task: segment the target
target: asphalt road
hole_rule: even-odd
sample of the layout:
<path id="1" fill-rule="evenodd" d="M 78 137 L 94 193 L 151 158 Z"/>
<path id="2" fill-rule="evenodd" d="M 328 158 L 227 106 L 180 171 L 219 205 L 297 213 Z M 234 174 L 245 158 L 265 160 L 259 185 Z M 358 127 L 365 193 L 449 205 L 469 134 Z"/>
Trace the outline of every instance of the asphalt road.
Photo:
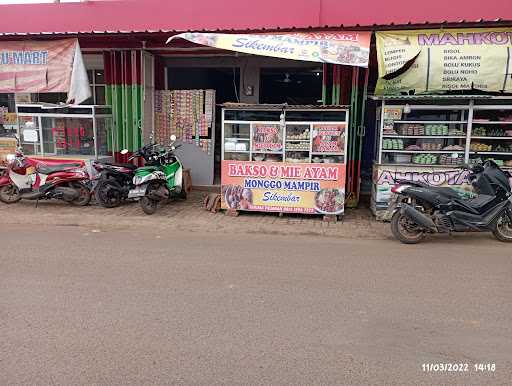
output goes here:
<path id="1" fill-rule="evenodd" d="M 172 234 L 63 227 L 42 227 L 0 226 L 0 384 L 119 385 L 438 385 L 511 385 L 512 373 L 512 248 L 483 235 L 437 238 L 418 246 L 404 246 L 390 240 L 354 240 L 318 237 L 289 237 L 266 235 L 211 235 L 203 233 Z M 468 364 L 468 372 L 423 372 L 421 364 Z M 496 371 L 476 372 L 474 366 L 479 363 L 495 363 Z"/>

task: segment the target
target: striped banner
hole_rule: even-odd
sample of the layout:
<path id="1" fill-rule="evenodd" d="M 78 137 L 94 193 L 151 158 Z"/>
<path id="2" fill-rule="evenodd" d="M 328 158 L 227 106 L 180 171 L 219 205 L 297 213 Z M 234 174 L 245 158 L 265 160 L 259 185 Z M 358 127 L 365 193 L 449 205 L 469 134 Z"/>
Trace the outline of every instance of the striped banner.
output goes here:
<path id="1" fill-rule="evenodd" d="M 115 156 L 118 161 L 123 161 L 120 152 L 123 148 L 131 152 L 135 151 L 142 146 L 142 106 L 143 102 L 142 73 L 142 67 L 141 63 L 142 53 L 140 50 L 113 50 L 104 53 L 105 73 L 105 79 L 107 84 L 106 93 L 107 104 L 111 105 L 115 129 L 112 137 L 114 141 L 111 147 L 114 149 Z"/>
<path id="2" fill-rule="evenodd" d="M 0 42 L 0 93 L 29 93 L 62 92 L 68 93 L 68 102 L 80 103 L 91 95 L 85 68 L 77 39 L 66 39 L 53 41 L 6 41 Z"/>

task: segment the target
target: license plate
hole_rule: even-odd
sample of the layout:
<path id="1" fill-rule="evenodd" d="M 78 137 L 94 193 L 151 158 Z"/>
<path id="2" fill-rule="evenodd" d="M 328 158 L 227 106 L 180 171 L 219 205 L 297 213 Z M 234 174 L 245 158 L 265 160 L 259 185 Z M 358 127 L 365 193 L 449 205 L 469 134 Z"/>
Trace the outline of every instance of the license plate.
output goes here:
<path id="1" fill-rule="evenodd" d="M 129 191 L 128 198 L 134 198 L 141 197 L 145 196 L 147 185 L 142 185 L 144 186 L 139 186 Z"/>

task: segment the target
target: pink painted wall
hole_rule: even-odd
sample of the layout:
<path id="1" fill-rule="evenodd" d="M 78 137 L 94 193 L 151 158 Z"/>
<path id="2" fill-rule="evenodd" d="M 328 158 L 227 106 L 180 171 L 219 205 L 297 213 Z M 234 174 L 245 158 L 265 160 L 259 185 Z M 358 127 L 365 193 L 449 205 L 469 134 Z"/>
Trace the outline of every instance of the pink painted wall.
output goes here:
<path id="1" fill-rule="evenodd" d="M 77 3 L 6 5 L 0 5 L 0 33 L 80 32 L 101 31 L 190 30 L 286 28 L 294 27 L 301 28 L 345 25 L 345 27 L 394 24 L 423 23 L 458 22 L 464 19 L 469 22 L 474 22 L 480 19 L 491 20 L 499 18 L 512 21 L 512 0 L 435 0 L 425 1 L 403 0 L 219 0 L 193 0 L 184 2 L 173 0 L 126 0 L 124 1 L 93 1 Z"/>

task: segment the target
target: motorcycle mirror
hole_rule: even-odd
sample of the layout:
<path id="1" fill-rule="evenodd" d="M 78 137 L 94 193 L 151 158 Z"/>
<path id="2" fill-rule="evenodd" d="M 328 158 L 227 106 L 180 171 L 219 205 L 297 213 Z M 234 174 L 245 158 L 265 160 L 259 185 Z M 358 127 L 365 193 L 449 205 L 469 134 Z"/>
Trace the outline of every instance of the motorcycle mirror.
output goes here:
<path id="1" fill-rule="evenodd" d="M 128 153 L 128 149 L 123 149 L 119 152 L 123 155 L 126 155 Z"/>
<path id="2" fill-rule="evenodd" d="M 177 138 L 176 135 L 175 136 L 174 134 L 170 136 L 170 140 L 173 142 L 176 141 Z"/>

